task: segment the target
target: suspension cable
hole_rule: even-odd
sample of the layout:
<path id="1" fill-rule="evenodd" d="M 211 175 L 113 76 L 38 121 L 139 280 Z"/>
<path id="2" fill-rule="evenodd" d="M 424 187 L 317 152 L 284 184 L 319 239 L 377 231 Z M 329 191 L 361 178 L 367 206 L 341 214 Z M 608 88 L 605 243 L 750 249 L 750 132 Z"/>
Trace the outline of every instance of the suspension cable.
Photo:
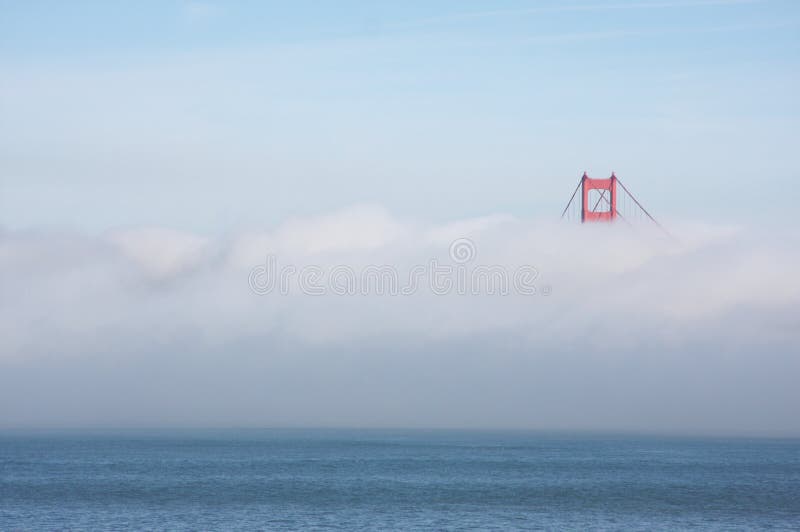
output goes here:
<path id="1" fill-rule="evenodd" d="M 669 237 L 674 238 L 659 222 L 655 220 L 653 216 L 643 207 L 633 195 L 617 177 L 617 181 L 623 189 L 627 194 L 641 210 L 651 221 Z"/>
<path id="2" fill-rule="evenodd" d="M 578 190 L 583 182 L 583 177 L 581 177 L 578 184 L 575 189 L 567 205 L 562 213 L 561 218 L 563 218 L 568 209 L 572 203 Z"/>

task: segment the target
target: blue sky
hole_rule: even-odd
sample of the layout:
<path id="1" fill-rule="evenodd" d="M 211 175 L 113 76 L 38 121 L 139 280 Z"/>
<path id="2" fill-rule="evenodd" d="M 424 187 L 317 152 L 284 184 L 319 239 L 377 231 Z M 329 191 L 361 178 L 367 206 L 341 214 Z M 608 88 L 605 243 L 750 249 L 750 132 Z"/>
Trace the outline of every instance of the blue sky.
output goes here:
<path id="1" fill-rule="evenodd" d="M 93 231 L 146 224 L 212 234 L 245 228 L 271 226 L 291 216 L 312 215 L 361 203 L 379 203 L 400 217 L 438 221 L 494 213 L 539 217 L 558 216 L 583 169 L 600 178 L 614 170 L 658 217 L 764 225 L 790 220 L 797 177 L 800 5 L 791 1 L 615 0 L 541 1 L 521 2 L 0 2 L 0 224 L 7 228 L 62 227 Z"/>

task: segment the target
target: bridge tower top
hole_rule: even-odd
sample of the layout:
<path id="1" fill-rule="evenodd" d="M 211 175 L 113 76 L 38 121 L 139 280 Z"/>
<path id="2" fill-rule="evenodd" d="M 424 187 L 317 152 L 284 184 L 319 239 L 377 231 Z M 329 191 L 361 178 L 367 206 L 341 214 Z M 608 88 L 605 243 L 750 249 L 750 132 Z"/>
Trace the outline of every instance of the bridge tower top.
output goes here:
<path id="1" fill-rule="evenodd" d="M 584 223 L 589 222 L 610 221 L 614 221 L 618 215 L 617 208 L 617 180 L 616 175 L 612 172 L 611 178 L 601 179 L 590 178 L 585 171 L 580 184 L 582 192 L 581 211 L 581 221 Z"/>

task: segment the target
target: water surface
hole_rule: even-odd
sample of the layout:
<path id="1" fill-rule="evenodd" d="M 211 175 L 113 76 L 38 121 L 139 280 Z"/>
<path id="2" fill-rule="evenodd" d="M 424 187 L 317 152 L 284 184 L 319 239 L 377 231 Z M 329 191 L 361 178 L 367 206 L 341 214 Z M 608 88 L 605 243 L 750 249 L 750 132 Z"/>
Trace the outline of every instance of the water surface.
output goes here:
<path id="1" fill-rule="evenodd" d="M 800 440 L 680 438 L 574 435 L 518 432 L 344 430 L 187 430 L 183 431 L 49 432 L 0 432 L 0 529 L 106 529 L 123 527 L 157 529 L 312 528 L 360 529 L 463 528 L 485 529 L 534 528 L 739 529 L 800 527 Z"/>

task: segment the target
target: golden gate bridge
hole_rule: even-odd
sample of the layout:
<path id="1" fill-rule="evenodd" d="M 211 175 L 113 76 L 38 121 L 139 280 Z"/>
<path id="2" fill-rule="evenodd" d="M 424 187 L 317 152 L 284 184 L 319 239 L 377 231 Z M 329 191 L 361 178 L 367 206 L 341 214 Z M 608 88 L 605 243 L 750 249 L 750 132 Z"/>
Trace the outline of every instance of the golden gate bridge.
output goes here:
<path id="1" fill-rule="evenodd" d="M 611 222 L 619 219 L 629 224 L 639 221 L 651 222 L 665 233 L 669 234 L 664 228 L 642 205 L 613 172 L 609 178 L 590 178 L 585 171 L 561 215 L 561 219 L 578 220 L 582 223 L 593 222 Z M 580 191 L 580 202 L 574 200 Z"/>

